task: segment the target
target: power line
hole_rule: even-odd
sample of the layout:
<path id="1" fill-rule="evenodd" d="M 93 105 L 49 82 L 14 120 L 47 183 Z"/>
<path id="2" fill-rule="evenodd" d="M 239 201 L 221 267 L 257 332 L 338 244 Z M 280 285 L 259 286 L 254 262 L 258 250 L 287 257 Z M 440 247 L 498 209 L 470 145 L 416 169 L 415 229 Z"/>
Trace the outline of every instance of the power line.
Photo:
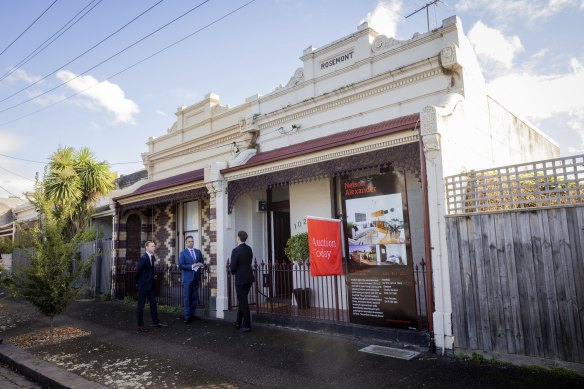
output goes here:
<path id="1" fill-rule="evenodd" d="M 6 51 L 27 31 L 48 11 L 58 0 L 54 0 L 49 7 L 44 10 L 29 26 L 4 49 L 0 52 L 0 56 L 1 55 Z"/>
<path id="2" fill-rule="evenodd" d="M 174 19 L 152 32 L 143 37 L 121 50 L 95 65 L 72 78 L 44 92 L 29 99 L 4 109 L 0 110 L 0 114 L 1 113 L 19 106 L 36 99 L 44 95 L 57 89 L 62 86 L 67 84 L 96 68 L 116 57 L 124 52 L 130 48 L 134 46 L 153 35 L 177 21 L 190 13 L 194 11 L 211 0 L 204 0 L 204 1 L 181 15 Z M 0 102 L 7 100 L 5 98 L 4 100 L 0 100 Z"/>
<path id="3" fill-rule="evenodd" d="M 98 0 L 92 7 L 91 5 L 97 0 L 91 0 L 88 4 L 75 15 L 66 23 L 50 37 L 48 38 L 30 53 L 23 59 L 0 77 L 0 81 L 2 81 L 31 60 L 47 48 L 65 33 L 82 19 L 98 5 L 104 0 Z M 78 18 L 77 17 L 84 11 L 86 12 Z M 85 11 L 90 5 L 91 7 L 89 10 Z"/>
<path id="4" fill-rule="evenodd" d="M 15 157 L 3 154 L 0 154 L 0 157 L 3 157 L 22 161 L 27 162 L 41 164 L 45 165 L 49 163 L 48 161 L 44 162 L 32 160 Z M 109 163 L 110 165 L 129 164 L 137 163 L 141 163 L 144 161 L 132 161 L 128 162 L 123 162 Z M 0 167 L 0 169 L 8 170 L 4 168 Z M 15 175 L 16 173 L 11 172 Z M 22 177 L 25 178 L 27 177 Z"/>
<path id="5" fill-rule="evenodd" d="M 121 162 L 113 163 L 109 163 L 109 165 L 117 165 L 130 164 L 143 163 L 143 161 L 131 161 L 129 162 Z"/>
<path id="6" fill-rule="evenodd" d="M 1 169 L 11 174 L 15 175 L 19 177 L 27 180 L 32 181 L 34 182 L 35 181 L 31 179 L 23 176 L 17 173 L 11 171 L 1 166 L 0 165 L 0 169 Z"/>
<path id="7" fill-rule="evenodd" d="M 17 160 L 34 163 L 41 164 L 47 164 L 47 162 L 43 162 L 31 160 L 16 157 L 8 156 L 10 155 L 0 154 L 1 157 L 4 157 Z"/>
<path id="8" fill-rule="evenodd" d="M 250 0 L 248 2 L 206 25 L 165 47 L 125 68 L 118 72 L 109 76 L 103 80 L 89 87 L 65 97 L 37 110 L 6 122 L 0 123 L 0 126 L 4 126 L 34 115 L 50 108 L 60 103 L 78 95 L 82 94 L 88 90 L 129 70 L 155 56 L 158 55 L 172 47 L 197 34 L 233 14 L 246 7 L 257 0 Z"/>
<path id="9" fill-rule="evenodd" d="M 14 96 L 46 79 L 47 78 L 83 56 L 103 43 L 110 38 L 118 33 L 132 23 L 145 14 L 164 1 L 165 0 L 159 0 L 159 1 L 138 15 L 121 27 L 79 55 L 57 69 L 46 75 L 40 79 L 4 98 L 0 102 L 5 101 Z M 7 108 L 10 109 L 19 105 L 15 105 L 15 106 Z M 31 100 L 31 99 L 24 101 L 27 102 Z M 60 86 L 64 84 L 58 85 Z"/>
<path id="10" fill-rule="evenodd" d="M 2 186 L 0 184 L 0 189 L 2 189 L 8 193 L 10 193 L 8 194 L 14 197 L 20 197 L 18 196 L 17 196 Z"/>

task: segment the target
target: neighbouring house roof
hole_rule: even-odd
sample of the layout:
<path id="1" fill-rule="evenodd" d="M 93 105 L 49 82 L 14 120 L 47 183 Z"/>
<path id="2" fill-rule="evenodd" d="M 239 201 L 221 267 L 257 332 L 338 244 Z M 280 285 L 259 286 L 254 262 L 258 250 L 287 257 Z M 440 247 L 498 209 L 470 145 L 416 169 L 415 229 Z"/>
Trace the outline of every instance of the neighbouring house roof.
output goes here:
<path id="1" fill-rule="evenodd" d="M 19 205 L 24 203 L 28 200 L 16 197 L 9 197 L 7 198 L 0 198 L 0 213 L 13 209 Z"/>
<path id="2" fill-rule="evenodd" d="M 133 195 L 150 192 L 157 190 L 171 187 L 187 183 L 204 179 L 204 169 L 196 170 L 169 177 L 159 180 L 153 181 L 142 186 L 135 191 Z"/>
<path id="3" fill-rule="evenodd" d="M 137 182 L 148 177 L 148 174 L 146 170 L 139 170 L 141 171 L 134 172 L 126 175 L 122 175 L 116 179 L 116 184 L 119 189 L 123 189 L 130 186 L 136 182 Z"/>
<path id="4" fill-rule="evenodd" d="M 413 114 L 365 126 L 311 140 L 269 151 L 259 153 L 248 160 L 245 164 L 221 170 L 222 173 L 226 173 L 282 160 L 289 158 L 300 156 L 336 147 L 350 144 L 369 139 L 405 130 L 412 129 L 419 121 L 419 113 Z"/>
<path id="5" fill-rule="evenodd" d="M 112 199 L 117 202 L 127 209 L 151 205 L 164 202 L 183 199 L 190 198 L 203 194 L 206 190 L 202 182 L 204 178 L 204 168 L 195 170 L 147 183 L 139 187 L 133 192 Z"/>

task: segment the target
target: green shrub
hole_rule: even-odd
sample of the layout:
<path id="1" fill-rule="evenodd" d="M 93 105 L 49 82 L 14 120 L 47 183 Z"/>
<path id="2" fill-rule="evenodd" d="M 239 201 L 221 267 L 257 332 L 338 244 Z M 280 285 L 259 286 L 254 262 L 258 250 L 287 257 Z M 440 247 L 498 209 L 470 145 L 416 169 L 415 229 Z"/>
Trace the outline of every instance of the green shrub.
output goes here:
<path id="1" fill-rule="evenodd" d="M 291 236 L 288 240 L 285 247 L 285 253 L 289 260 L 294 262 L 301 263 L 305 263 L 309 261 L 309 253 L 308 238 L 308 234 L 304 232 Z"/>

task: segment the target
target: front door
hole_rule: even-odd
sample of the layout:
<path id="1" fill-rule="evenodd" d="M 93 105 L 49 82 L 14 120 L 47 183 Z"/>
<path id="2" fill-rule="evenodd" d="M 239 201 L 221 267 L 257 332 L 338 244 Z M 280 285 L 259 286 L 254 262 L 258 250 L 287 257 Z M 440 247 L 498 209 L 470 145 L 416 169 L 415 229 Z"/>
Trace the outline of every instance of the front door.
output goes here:
<path id="1" fill-rule="evenodd" d="M 275 284 L 274 297 L 279 298 L 291 298 L 292 284 L 292 280 L 291 263 L 285 254 L 284 249 L 287 241 L 291 234 L 290 229 L 290 216 L 289 209 L 272 210 L 273 230 L 273 264 L 272 268 L 274 273 Z"/>

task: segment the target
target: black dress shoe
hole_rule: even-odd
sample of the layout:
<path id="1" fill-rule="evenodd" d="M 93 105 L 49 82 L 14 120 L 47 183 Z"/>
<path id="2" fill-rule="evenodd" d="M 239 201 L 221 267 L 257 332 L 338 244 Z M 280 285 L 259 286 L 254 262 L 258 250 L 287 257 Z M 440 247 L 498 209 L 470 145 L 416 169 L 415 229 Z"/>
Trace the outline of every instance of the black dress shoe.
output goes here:
<path id="1" fill-rule="evenodd" d="M 186 318 L 188 319 L 184 319 L 184 323 L 186 324 L 190 324 L 191 322 L 191 318 Z"/>
<path id="2" fill-rule="evenodd" d="M 168 324 L 164 322 L 160 322 L 156 324 L 151 325 L 153 326 L 152 327 L 162 328 L 163 327 L 168 327 Z"/>
<path id="3" fill-rule="evenodd" d="M 244 328 L 239 329 L 239 332 L 244 333 L 251 332 L 251 328 L 247 328 L 243 327 Z"/>
<path id="4" fill-rule="evenodd" d="M 137 328 L 137 332 L 141 333 L 142 332 L 147 332 L 148 330 L 142 326 L 138 326 Z"/>
<path id="5" fill-rule="evenodd" d="M 190 318 L 193 320 L 201 320 L 201 317 L 195 315 Z"/>
<path id="6" fill-rule="evenodd" d="M 241 325 L 237 323 L 233 323 L 233 327 L 238 330 L 241 328 Z"/>

